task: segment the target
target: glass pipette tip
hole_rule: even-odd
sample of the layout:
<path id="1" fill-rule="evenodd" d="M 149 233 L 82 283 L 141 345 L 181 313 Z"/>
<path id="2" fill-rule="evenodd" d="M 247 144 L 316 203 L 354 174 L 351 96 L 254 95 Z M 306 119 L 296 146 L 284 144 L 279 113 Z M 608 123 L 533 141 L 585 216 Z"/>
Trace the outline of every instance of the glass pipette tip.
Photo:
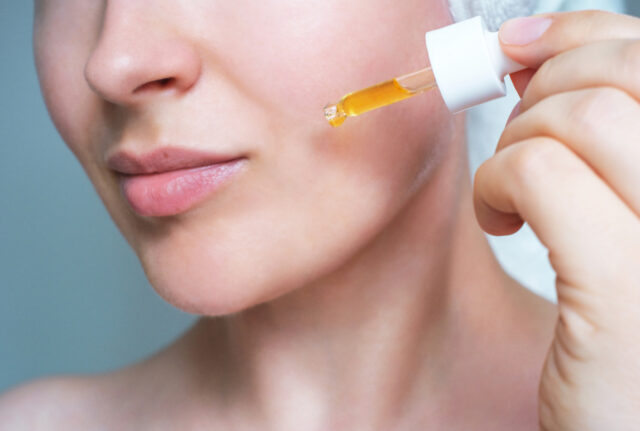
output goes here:
<path id="1" fill-rule="evenodd" d="M 357 116 L 366 112 L 395 103 L 432 89 L 436 86 L 436 82 L 433 72 L 430 67 L 392 79 L 356 92 L 350 93 L 344 96 L 338 103 L 325 106 L 324 111 L 325 118 L 332 126 L 337 127 L 344 123 L 347 117 L 352 116 Z"/>

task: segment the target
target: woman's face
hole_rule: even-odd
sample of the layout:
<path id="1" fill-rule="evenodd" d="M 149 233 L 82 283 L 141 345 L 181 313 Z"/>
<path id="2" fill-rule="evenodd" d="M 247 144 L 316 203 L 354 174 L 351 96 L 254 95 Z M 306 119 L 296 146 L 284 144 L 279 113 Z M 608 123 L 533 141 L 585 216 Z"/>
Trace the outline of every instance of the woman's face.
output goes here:
<path id="1" fill-rule="evenodd" d="M 332 129 L 323 118 L 323 107 L 343 94 L 428 65 L 423 32 L 450 22 L 445 0 L 232 0 L 36 0 L 35 37 L 36 62 L 45 99 L 58 130 L 87 173 L 118 227 L 136 252 L 152 285 L 167 301 L 189 312 L 216 315 L 238 311 L 314 281 L 334 270 L 369 242 L 416 193 L 452 136 L 452 121 L 438 96 L 420 96 L 348 121 L 340 128 Z M 201 184 L 215 182 L 216 169 L 204 168 L 181 179 L 181 171 L 144 177 L 131 175 L 211 163 L 209 156 L 243 159 L 226 165 L 227 178 L 200 197 Z M 193 160 L 175 149 L 194 150 L 199 156 Z"/>

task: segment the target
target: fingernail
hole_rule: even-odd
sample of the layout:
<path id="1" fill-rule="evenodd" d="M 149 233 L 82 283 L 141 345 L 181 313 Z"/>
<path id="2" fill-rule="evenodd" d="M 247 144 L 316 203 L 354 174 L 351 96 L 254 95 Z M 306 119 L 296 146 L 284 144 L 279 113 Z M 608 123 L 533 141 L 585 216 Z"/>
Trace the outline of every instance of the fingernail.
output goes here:
<path id="1" fill-rule="evenodd" d="M 551 25 L 553 20 L 551 18 L 541 17 L 530 17 L 526 18 L 518 18 L 507 21 L 500 30 L 500 39 L 504 44 L 513 45 L 527 45 L 537 40 L 548 30 Z"/>

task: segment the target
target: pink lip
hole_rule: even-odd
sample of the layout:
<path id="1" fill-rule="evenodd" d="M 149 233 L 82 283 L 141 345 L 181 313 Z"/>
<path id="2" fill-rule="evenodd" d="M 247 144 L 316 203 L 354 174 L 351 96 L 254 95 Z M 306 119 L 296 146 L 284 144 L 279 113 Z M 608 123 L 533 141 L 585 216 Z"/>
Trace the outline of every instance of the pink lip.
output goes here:
<path id="1" fill-rule="evenodd" d="M 221 155 L 175 147 L 161 147 L 149 153 L 138 155 L 128 151 L 119 151 L 111 156 L 107 160 L 107 166 L 111 169 L 118 172 L 126 174 L 144 174 L 164 172 L 193 167 L 206 166 L 216 163 L 225 162 L 239 157 L 235 156 Z"/>
<path id="2" fill-rule="evenodd" d="M 167 216 L 179 214 L 187 211 L 207 198 L 210 194 L 224 185 L 246 164 L 246 159 L 241 158 L 226 162 L 218 163 L 207 166 L 175 170 L 161 173 L 127 176 L 121 180 L 121 190 L 132 208 L 137 213 L 144 216 Z"/>
<path id="3" fill-rule="evenodd" d="M 133 210 L 142 216 L 169 216 L 185 212 L 204 200 L 214 191 L 221 187 L 243 168 L 247 161 L 245 157 L 224 156 L 174 147 L 164 147 L 147 154 L 137 155 L 130 152 L 121 151 L 108 158 L 107 163 L 108 167 L 121 174 L 120 179 L 121 190 Z"/>

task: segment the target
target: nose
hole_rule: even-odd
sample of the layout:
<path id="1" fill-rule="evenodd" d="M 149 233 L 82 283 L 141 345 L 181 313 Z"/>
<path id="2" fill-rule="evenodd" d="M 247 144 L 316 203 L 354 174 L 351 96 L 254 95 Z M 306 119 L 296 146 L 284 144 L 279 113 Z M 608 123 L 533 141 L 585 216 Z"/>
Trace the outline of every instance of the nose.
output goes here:
<path id="1" fill-rule="evenodd" d="M 198 80 L 201 72 L 201 60 L 195 47 L 188 39 L 180 35 L 173 29 L 165 29 L 162 24 L 163 20 L 149 16 L 149 10 L 139 10 L 139 2 L 121 1 L 108 2 L 103 17 L 102 29 L 96 46 L 91 53 L 85 66 L 84 76 L 91 89 L 102 98 L 112 103 L 123 106 L 144 103 L 157 98 L 162 95 L 181 94 L 193 87 Z"/>

